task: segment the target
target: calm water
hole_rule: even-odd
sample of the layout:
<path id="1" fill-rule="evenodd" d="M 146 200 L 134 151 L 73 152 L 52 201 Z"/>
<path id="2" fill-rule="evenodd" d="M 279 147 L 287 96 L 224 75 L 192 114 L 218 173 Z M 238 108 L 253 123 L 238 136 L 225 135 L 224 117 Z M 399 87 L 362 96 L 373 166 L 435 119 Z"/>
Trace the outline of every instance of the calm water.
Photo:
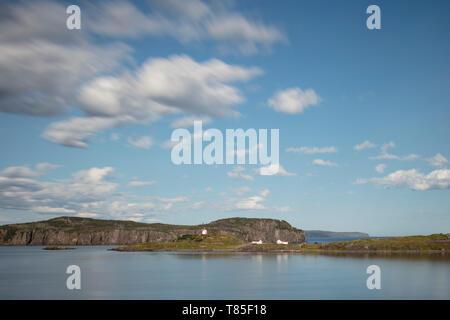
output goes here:
<path id="1" fill-rule="evenodd" d="M 450 299 L 450 261 L 448 256 L 420 256 L 416 255 L 383 257 L 362 255 L 341 256 L 302 254 L 262 254 L 140 253 L 107 251 L 107 247 L 82 247 L 69 251 L 46 251 L 39 247 L 0 247 L 0 299 L 272 299 Z M 66 267 L 74 263 L 81 268 L 81 290 L 66 290 Z M 366 286 L 366 267 L 373 264 L 380 265 L 382 290 L 368 290 Z"/>

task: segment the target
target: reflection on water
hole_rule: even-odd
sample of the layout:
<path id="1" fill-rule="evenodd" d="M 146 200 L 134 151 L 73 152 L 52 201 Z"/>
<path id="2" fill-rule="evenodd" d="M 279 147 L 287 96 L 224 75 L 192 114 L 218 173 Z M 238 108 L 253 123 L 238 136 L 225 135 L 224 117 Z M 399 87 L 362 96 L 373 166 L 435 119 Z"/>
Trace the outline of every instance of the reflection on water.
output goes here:
<path id="1" fill-rule="evenodd" d="M 354 253 L 350 254 L 332 253 L 325 254 L 251 253 L 212 252 L 204 253 L 122 252 L 108 251 L 108 247 L 80 247 L 72 251 L 45 251 L 40 247 L 0 247 L 0 299 L 7 299 L 159 299 L 450 299 L 450 256 L 439 254 L 374 254 Z M 79 265 L 82 273 L 82 287 L 80 291 L 65 289 L 66 276 L 65 271 L 69 264 Z M 366 268 L 373 264 L 379 265 L 382 272 L 382 290 L 368 290 L 366 286 Z"/>
<path id="2" fill-rule="evenodd" d="M 306 252 L 301 254 L 328 256 L 346 258 L 352 258 L 356 259 L 367 258 L 390 259 L 408 260 L 415 261 L 424 260 L 428 261 L 433 260 L 442 261 L 446 261 L 450 262 L 450 252 L 434 252 L 430 253 L 410 252 L 401 252 L 397 253 L 393 252 L 370 252 L 368 253 L 362 252 Z"/>

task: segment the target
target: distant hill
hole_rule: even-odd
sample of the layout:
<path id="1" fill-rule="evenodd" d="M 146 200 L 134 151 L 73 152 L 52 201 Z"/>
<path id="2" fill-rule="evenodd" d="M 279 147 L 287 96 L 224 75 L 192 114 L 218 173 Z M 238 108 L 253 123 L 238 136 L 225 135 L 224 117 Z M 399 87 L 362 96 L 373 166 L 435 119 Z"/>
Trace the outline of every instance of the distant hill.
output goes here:
<path id="1" fill-rule="evenodd" d="M 450 253 L 450 234 L 440 234 L 409 236 L 402 237 L 380 238 L 362 239 L 350 241 L 343 241 L 315 244 L 308 244 L 301 246 L 305 251 L 334 252 L 392 252 L 438 252 L 441 254 Z"/>
<path id="2" fill-rule="evenodd" d="M 295 228 L 285 221 L 270 219 L 246 218 L 233 218 L 217 220 L 210 223 L 196 226 L 163 224 L 159 223 L 148 224 L 129 221 L 108 220 L 74 217 L 60 217 L 44 221 L 0 226 L 0 245 L 114 245 L 143 243 L 153 241 L 168 241 L 187 234 L 200 234 L 202 228 L 206 228 L 209 234 L 218 234 L 229 235 L 248 242 L 261 239 L 265 242 L 275 242 L 279 239 L 290 242 L 301 243 L 305 242 L 305 235 L 303 231 Z"/>
<path id="3" fill-rule="evenodd" d="M 365 238 L 369 237 L 369 234 L 360 232 L 334 232 L 330 231 L 312 230 L 305 230 L 306 237 L 309 238 Z"/>

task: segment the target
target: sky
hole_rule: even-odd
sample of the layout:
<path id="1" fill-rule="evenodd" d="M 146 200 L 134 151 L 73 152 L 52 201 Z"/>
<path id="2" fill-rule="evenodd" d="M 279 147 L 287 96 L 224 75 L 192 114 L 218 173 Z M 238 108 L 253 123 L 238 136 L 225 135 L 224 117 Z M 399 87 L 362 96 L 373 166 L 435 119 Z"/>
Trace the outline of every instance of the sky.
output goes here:
<path id="1" fill-rule="evenodd" d="M 45 220 L 62 215 L 192 225 L 235 216 L 282 219 L 301 229 L 366 232 L 375 236 L 450 233 L 450 172 L 448 168 L 450 128 L 450 26 L 448 1 L 200 1 L 149 0 L 137 2 L 125 1 L 66 2 L 50 1 L 2 1 L 0 10 L 0 224 Z M 277 175 L 261 176 L 258 164 L 228 165 L 175 165 L 171 160 L 171 134 L 177 127 L 193 131 L 193 120 L 202 120 L 204 129 L 279 129 L 280 170 Z M 374 3 L 381 10 L 381 29 L 368 30 L 366 8 Z M 81 13 L 81 29 L 68 29 L 66 7 L 77 4 Z"/>

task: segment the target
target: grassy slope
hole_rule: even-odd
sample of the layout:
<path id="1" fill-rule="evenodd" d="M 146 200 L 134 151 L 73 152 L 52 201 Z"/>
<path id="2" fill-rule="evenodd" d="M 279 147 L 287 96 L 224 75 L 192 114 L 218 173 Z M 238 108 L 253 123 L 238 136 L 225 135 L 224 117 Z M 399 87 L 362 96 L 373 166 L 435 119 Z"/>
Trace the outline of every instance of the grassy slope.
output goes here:
<path id="1" fill-rule="evenodd" d="M 226 235 L 211 234 L 209 235 L 185 235 L 171 241 L 163 242 L 152 242 L 140 244 L 121 246 L 115 249 L 118 251 L 201 251 L 224 250 L 229 250 L 234 249 L 243 244 L 244 242 L 234 237 Z"/>
<path id="2" fill-rule="evenodd" d="M 54 245 L 50 245 L 52 246 L 48 246 L 42 249 L 47 250 L 71 250 L 76 249 L 68 246 Z"/>
<path id="3" fill-rule="evenodd" d="M 342 241 L 323 244 L 308 244 L 303 247 L 303 250 L 325 250 L 348 251 L 417 251 L 440 250 L 450 251 L 450 234 L 434 234 L 427 236 L 415 236 L 399 237 L 376 239 L 363 239 L 351 241 Z"/>
<path id="4" fill-rule="evenodd" d="M 146 230 L 166 232 L 183 229 L 184 230 L 197 230 L 198 226 L 172 225 L 157 223 L 151 224 L 141 223 L 130 221 L 108 220 L 74 217 L 60 217 L 44 221 L 9 225 L 0 226 L 0 230 L 7 230 L 5 241 L 9 240 L 18 232 L 22 233 L 34 230 L 51 231 L 73 232 L 81 234 L 84 233 L 100 232 L 118 230 L 134 230 L 139 231 Z"/>
<path id="5" fill-rule="evenodd" d="M 324 244 L 310 244 L 298 245 L 294 244 L 282 245 L 272 244 L 268 243 L 260 245 L 255 245 L 249 244 L 231 236 L 225 235 L 209 234 L 211 235 L 186 235 L 174 240 L 166 242 L 152 242 L 141 244 L 122 246 L 114 250 L 123 251 L 210 251 L 219 250 L 259 252 L 299 252 L 322 251 L 338 251 L 342 252 L 363 251 L 386 251 L 393 252 L 416 251 L 426 252 L 427 251 L 444 250 L 450 253 L 450 235 L 441 234 L 437 234 L 426 236 L 414 236 L 379 239 L 364 239 L 360 240 L 335 242 Z"/>
<path id="6" fill-rule="evenodd" d="M 188 225 L 176 225 L 157 223 L 148 224 L 129 221 L 96 219 L 75 217 L 60 217 L 44 221 L 0 226 L 0 229 L 15 231 L 30 231 L 34 229 L 53 230 L 72 232 L 83 232 L 104 231 L 120 229 L 127 230 L 152 230 L 165 232 L 176 230 L 197 230 L 201 227 L 212 227 L 222 229 L 229 229 L 233 230 L 244 226 L 251 227 L 259 223 L 272 221 L 276 222 L 279 229 L 294 230 L 298 230 L 285 221 L 270 219 L 246 218 L 233 218 L 217 220 L 210 223 L 196 226 Z"/>

